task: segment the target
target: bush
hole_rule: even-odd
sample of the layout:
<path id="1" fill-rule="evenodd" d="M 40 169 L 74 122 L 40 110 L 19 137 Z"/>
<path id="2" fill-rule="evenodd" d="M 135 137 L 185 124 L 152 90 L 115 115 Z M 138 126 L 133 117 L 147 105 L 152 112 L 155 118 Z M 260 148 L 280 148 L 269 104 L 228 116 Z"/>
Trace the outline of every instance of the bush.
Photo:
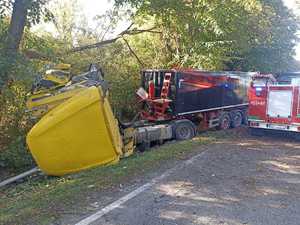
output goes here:
<path id="1" fill-rule="evenodd" d="M 29 120 L 26 114 L 26 108 L 25 104 L 26 94 L 26 87 L 23 82 L 14 82 L 14 84 L 8 87 L 2 89 L 0 95 L 0 106 L 1 104 L 0 113 L 0 166 L 10 169 L 18 170 L 25 167 L 29 167 L 33 165 L 33 161 L 30 154 L 27 150 L 26 146 L 25 139 L 26 134 L 32 125 Z"/>
<path id="2" fill-rule="evenodd" d="M 136 91 L 140 84 L 138 76 L 123 74 L 118 74 L 118 77 L 115 73 L 113 77 L 117 76 L 118 78 L 119 79 L 114 79 L 110 74 L 106 77 L 109 82 L 110 86 L 110 102 L 114 111 L 115 115 L 116 116 L 123 121 L 131 121 L 138 111 L 138 108 Z"/>
<path id="3" fill-rule="evenodd" d="M 20 170 L 24 170 L 25 168 L 29 168 L 33 167 L 34 163 L 34 161 L 31 155 L 28 151 L 26 144 L 25 138 L 25 134 L 21 136 L 15 137 L 13 139 L 6 148 L 0 155 L 0 166 L 5 168 L 12 169 L 17 171 Z"/>

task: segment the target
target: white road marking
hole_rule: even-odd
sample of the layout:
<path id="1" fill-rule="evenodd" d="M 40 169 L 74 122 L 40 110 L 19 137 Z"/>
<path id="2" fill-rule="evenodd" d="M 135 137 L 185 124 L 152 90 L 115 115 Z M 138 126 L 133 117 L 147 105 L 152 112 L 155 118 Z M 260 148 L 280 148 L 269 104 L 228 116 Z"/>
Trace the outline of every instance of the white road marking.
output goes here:
<path id="1" fill-rule="evenodd" d="M 90 216 L 75 224 L 76 225 L 89 225 L 102 217 L 112 211 L 118 208 L 125 203 L 130 200 L 137 196 L 148 189 L 152 187 L 160 181 L 172 174 L 172 173 L 185 167 L 192 164 L 195 161 L 208 151 L 209 150 L 206 150 L 201 153 L 186 161 L 179 165 L 174 167 L 174 168 L 168 170 L 160 176 L 155 178 L 150 182 L 140 187 L 128 194 L 103 208 L 94 214 Z"/>

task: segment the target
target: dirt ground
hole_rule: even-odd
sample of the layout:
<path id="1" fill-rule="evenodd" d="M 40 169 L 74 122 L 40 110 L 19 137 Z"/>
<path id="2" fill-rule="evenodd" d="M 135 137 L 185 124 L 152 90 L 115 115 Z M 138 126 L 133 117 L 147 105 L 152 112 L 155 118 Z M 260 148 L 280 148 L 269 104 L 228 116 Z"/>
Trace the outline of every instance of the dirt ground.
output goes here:
<path id="1" fill-rule="evenodd" d="M 300 143 L 280 135 L 276 135 L 260 138 L 250 136 L 243 130 L 237 130 L 232 133 L 230 137 L 223 140 L 219 138 L 216 143 L 202 147 L 205 151 L 190 164 L 184 165 L 133 198 L 108 212 L 91 224 L 104 225 L 179 225 L 200 224 L 209 225 L 222 224 L 235 225 L 242 224 L 265 225 L 286 225 L 290 224 L 296 225 L 300 224 Z M 90 215 L 78 213 L 78 215 L 63 219 L 60 224 L 74 224 Z M 91 214 L 103 208 L 100 197 L 97 202 L 92 202 L 90 206 L 95 208 L 89 213 Z M 128 194 L 139 186 L 123 187 Z M 121 197 L 111 197 L 115 194 L 111 193 L 110 203 Z M 143 180 L 139 185 L 150 181 Z"/>

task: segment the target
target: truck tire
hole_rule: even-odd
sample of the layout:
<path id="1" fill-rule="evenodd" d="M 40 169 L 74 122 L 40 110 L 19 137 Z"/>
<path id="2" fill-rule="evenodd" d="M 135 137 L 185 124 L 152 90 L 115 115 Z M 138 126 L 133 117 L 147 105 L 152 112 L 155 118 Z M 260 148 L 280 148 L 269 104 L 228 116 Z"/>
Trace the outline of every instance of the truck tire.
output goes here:
<path id="1" fill-rule="evenodd" d="M 174 129 L 173 129 L 176 141 L 177 140 L 189 140 L 196 136 L 196 130 L 195 126 L 191 121 L 187 120 L 182 120 L 180 121 L 176 121 L 173 126 L 174 126 Z"/>
<path id="2" fill-rule="evenodd" d="M 144 152 L 150 149 L 151 145 L 149 142 L 143 141 L 145 142 L 143 142 L 137 146 L 137 150 L 140 152 Z"/>
<path id="3" fill-rule="evenodd" d="M 231 118 L 229 113 L 227 112 L 226 112 L 220 117 L 218 129 L 221 130 L 226 130 L 230 129 L 231 125 Z"/>
<path id="4" fill-rule="evenodd" d="M 247 127 L 249 122 L 248 121 L 248 112 L 247 111 L 243 111 L 243 125 L 247 125 Z"/>
<path id="5" fill-rule="evenodd" d="M 232 128 L 236 128 L 242 126 L 244 120 L 243 115 L 244 114 L 240 111 L 234 111 L 233 113 L 232 111 L 231 126 Z"/>

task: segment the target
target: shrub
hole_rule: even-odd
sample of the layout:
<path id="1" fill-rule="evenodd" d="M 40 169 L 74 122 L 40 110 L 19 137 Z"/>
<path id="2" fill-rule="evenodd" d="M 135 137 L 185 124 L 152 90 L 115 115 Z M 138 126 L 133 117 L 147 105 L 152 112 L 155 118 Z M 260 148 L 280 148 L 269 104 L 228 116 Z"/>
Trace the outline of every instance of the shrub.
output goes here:
<path id="1" fill-rule="evenodd" d="M 0 166 L 5 167 L 11 169 L 20 169 L 24 167 L 29 167 L 33 165 L 33 161 L 26 147 L 25 140 L 26 133 L 27 133 L 31 126 L 31 124 L 28 119 L 26 113 L 25 98 L 26 100 L 26 87 L 23 82 L 14 82 L 14 84 L 8 87 L 2 89 L 0 95 L 0 140 Z"/>
<path id="2" fill-rule="evenodd" d="M 23 170 L 26 168 L 30 168 L 34 165 L 34 161 L 31 155 L 28 151 L 26 144 L 25 137 L 25 135 L 21 135 L 23 136 L 18 136 L 13 138 L 13 139 L 6 148 L 0 155 L 0 167 L 4 167 L 18 171 L 19 170 Z"/>

